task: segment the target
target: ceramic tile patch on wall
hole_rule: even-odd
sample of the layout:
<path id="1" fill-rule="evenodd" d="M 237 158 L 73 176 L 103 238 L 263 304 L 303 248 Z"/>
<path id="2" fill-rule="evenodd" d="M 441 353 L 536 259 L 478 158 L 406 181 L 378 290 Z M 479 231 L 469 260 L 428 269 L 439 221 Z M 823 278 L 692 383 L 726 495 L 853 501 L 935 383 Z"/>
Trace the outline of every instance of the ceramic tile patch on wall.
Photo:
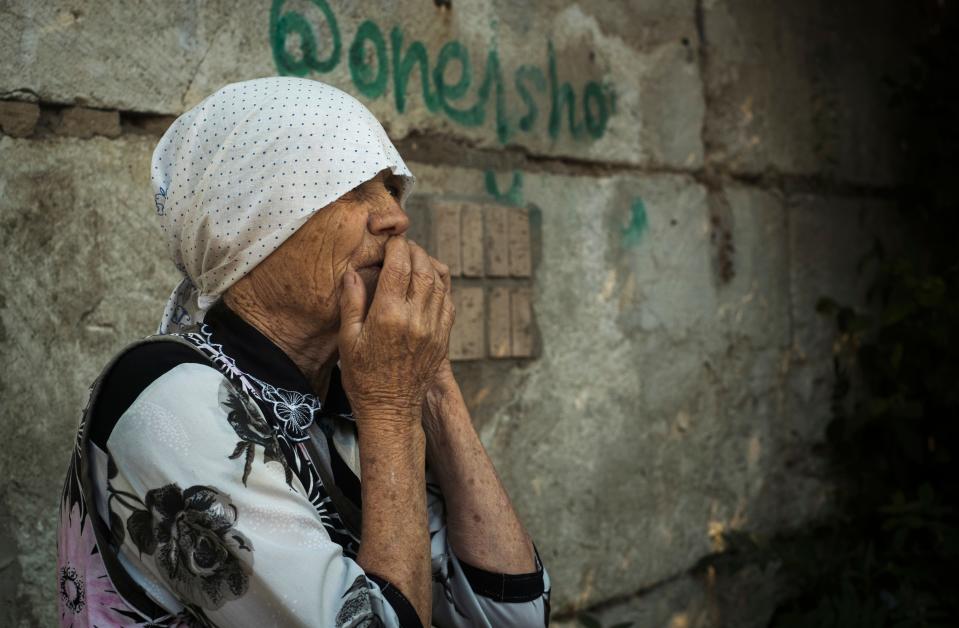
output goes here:
<path id="1" fill-rule="evenodd" d="M 527 209 L 438 200 L 430 203 L 430 213 L 432 249 L 449 266 L 453 283 L 453 297 L 457 310 L 457 317 L 451 334 L 450 354 L 452 360 L 474 360 L 488 358 L 533 358 L 535 351 L 531 297 L 532 263 L 529 213 Z"/>

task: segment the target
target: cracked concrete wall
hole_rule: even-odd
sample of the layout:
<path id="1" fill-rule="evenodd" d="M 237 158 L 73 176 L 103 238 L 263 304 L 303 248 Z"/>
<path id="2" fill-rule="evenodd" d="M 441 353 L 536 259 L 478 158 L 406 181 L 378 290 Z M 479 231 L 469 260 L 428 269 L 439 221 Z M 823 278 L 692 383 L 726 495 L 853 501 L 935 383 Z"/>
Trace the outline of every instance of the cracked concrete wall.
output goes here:
<path id="1" fill-rule="evenodd" d="M 875 239 L 896 240 L 890 197 L 907 155 L 882 79 L 895 69 L 894 13 L 884 3 L 766 3 L 753 0 L 634 0 L 612 3 L 478 1 L 445 5 L 424 0 L 208 2 L 170 4 L 11 0 L 0 7 L 0 228 L 3 240 L 0 309 L 2 429 L 10 444 L 0 460 L 0 623 L 23 626 L 55 624 L 55 505 L 85 390 L 112 352 L 152 330 L 175 276 L 152 215 L 148 166 L 152 149 L 169 120 L 226 82 L 287 72 L 327 81 L 359 96 L 380 118 L 420 179 L 416 195 L 529 207 L 535 233 L 532 293 L 540 354 L 533 360 L 486 360 L 456 364 L 479 430 L 552 572 L 554 613 L 560 621 L 579 609 L 596 609 L 603 619 L 652 626 L 763 625 L 784 586 L 766 565 L 703 572 L 695 568 L 704 557 L 723 552 L 723 532 L 785 533 L 829 512 L 829 488 L 813 449 L 823 436 L 831 384 L 831 326 L 813 311 L 820 295 L 860 301 L 864 286 L 856 264 Z"/>

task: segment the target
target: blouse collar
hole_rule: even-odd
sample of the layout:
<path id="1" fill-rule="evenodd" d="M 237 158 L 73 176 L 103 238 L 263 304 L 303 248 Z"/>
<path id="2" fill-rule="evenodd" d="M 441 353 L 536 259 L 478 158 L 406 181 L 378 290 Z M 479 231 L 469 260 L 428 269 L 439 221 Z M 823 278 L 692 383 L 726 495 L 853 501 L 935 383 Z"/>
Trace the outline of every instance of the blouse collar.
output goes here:
<path id="1" fill-rule="evenodd" d="M 234 359 L 239 369 L 278 388 L 297 391 L 305 395 L 315 395 L 311 385 L 297 365 L 282 349 L 230 308 L 220 298 L 205 315 L 203 322 L 211 332 L 211 339 L 222 346 L 223 352 Z M 341 383 L 339 366 L 335 366 L 331 375 L 326 400 L 322 405 L 323 414 L 349 415 L 351 411 Z"/>

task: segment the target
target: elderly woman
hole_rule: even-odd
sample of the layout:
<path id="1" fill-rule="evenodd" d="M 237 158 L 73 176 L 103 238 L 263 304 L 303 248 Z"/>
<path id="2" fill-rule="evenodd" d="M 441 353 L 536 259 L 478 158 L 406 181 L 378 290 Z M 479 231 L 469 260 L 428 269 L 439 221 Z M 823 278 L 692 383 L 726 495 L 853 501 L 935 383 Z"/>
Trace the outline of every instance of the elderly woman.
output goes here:
<path id="1" fill-rule="evenodd" d="M 226 86 L 177 119 L 156 146 L 152 166 L 156 210 L 183 280 L 165 309 L 159 333 L 122 351 L 95 383 L 81 424 L 60 510 L 59 579 L 62 625 L 375 626 L 533 626 L 548 624 L 549 579 L 478 438 L 446 355 L 453 314 L 448 269 L 403 235 L 409 223 L 402 206 L 414 179 L 372 113 L 347 94 L 316 81 L 271 77 Z"/>

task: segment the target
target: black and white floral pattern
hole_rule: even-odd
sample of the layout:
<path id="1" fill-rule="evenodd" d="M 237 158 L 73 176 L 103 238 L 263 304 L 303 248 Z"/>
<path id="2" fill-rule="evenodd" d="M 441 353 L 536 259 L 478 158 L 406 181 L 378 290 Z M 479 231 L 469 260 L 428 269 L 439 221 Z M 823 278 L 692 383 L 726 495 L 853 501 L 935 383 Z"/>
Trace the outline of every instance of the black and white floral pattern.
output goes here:
<path id="1" fill-rule="evenodd" d="M 61 602 L 68 611 L 75 614 L 82 611 L 86 602 L 84 580 L 76 568 L 71 565 L 66 565 L 60 569 L 59 586 Z"/>
<path id="2" fill-rule="evenodd" d="M 186 603 L 206 609 L 218 609 L 227 601 L 239 598 L 247 591 L 253 562 L 253 548 L 246 536 L 234 528 L 239 513 L 227 497 L 212 487 L 198 485 L 182 490 L 175 483 L 147 491 L 144 510 L 137 509 L 127 518 L 127 530 L 133 543 L 141 553 L 153 556 L 169 586 Z"/>
<path id="3" fill-rule="evenodd" d="M 275 462 L 280 464 L 284 469 L 287 485 L 292 486 L 292 472 L 280 448 L 274 432 L 258 407 L 244 393 L 236 391 L 225 379 L 219 389 L 219 403 L 227 414 L 227 420 L 240 439 L 229 458 L 233 460 L 245 455 L 242 481 L 245 486 L 253 466 L 257 445 L 263 448 L 264 463 Z"/>
<path id="4" fill-rule="evenodd" d="M 337 512 L 332 506 L 332 502 L 302 442 L 288 436 L 289 429 L 283 429 L 283 419 L 274 412 L 269 412 L 276 418 L 276 423 L 271 423 L 281 450 L 290 468 L 299 480 L 331 539 L 342 547 L 345 555 L 352 558 L 356 556 L 359 548 L 359 540 L 345 525 Z M 274 407 L 284 402 L 291 407 L 286 423 L 289 424 L 293 409 L 297 404 L 306 403 L 312 408 L 311 417 L 320 409 L 320 402 L 311 395 L 303 395 L 304 399 L 298 401 L 292 397 L 283 398 L 278 391 L 283 390 L 265 382 L 239 368 L 235 359 L 225 353 L 222 344 L 213 341 L 211 329 L 203 323 L 192 330 L 174 334 L 193 345 L 210 360 L 213 365 L 230 380 L 238 390 L 254 399 Z M 307 423 L 300 428 L 306 430 Z M 265 392 L 268 387 L 273 390 Z"/>
<path id="5" fill-rule="evenodd" d="M 269 384 L 264 384 L 261 391 L 264 400 L 272 404 L 275 413 L 281 423 L 282 432 L 287 439 L 294 442 L 302 442 L 309 438 L 306 431 L 313 422 L 315 413 L 320 410 L 320 402 L 312 395 L 276 387 Z"/>

